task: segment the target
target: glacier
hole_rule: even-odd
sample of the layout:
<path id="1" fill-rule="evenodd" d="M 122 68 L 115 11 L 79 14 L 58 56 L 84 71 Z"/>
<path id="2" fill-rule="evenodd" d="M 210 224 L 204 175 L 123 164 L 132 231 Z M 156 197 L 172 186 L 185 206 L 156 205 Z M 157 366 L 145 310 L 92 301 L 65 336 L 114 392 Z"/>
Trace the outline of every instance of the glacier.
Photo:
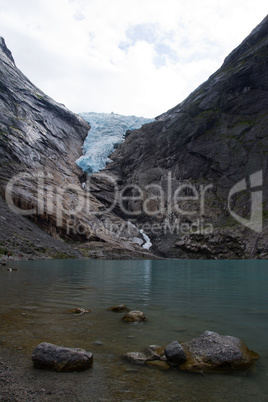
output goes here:
<path id="1" fill-rule="evenodd" d="M 154 120 L 148 118 L 133 116 L 126 116 L 113 113 L 103 113 L 87 112 L 78 114 L 85 119 L 89 123 L 91 127 L 83 145 L 83 154 L 80 158 L 76 160 L 77 165 L 84 171 L 90 174 L 99 171 L 105 167 L 106 163 L 110 162 L 109 156 L 118 145 L 124 141 L 124 136 L 127 130 L 132 130 L 140 128 L 141 126 Z"/>

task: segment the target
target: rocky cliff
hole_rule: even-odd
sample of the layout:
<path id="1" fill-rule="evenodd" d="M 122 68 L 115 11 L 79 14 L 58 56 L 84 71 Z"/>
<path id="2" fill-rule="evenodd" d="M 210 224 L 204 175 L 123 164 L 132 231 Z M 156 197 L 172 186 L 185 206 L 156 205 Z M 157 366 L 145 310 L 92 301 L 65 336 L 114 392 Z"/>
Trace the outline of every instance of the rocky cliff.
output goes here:
<path id="1" fill-rule="evenodd" d="M 160 257 L 173 258 L 268 258 L 268 168 L 267 164 L 268 146 L 268 16 L 225 60 L 222 67 L 184 101 L 140 129 L 126 133 L 125 140 L 111 156 L 112 162 L 101 172 L 87 177 L 74 162 L 81 154 L 81 148 L 89 127 L 85 121 L 48 97 L 31 83 L 16 67 L 11 53 L 1 37 L 0 44 L 0 190 L 2 198 L 0 202 L 1 219 L 0 252 L 13 249 L 27 254 L 60 256 L 58 255 L 98 258 L 155 258 L 140 246 L 153 244 L 151 250 Z"/>
<path id="2" fill-rule="evenodd" d="M 124 194 L 124 204 L 116 204 L 115 212 L 124 219 L 130 219 L 145 230 L 153 242 L 153 250 L 160 255 L 171 258 L 268 258 L 268 228 L 267 224 L 268 212 L 268 72 L 268 17 L 266 17 L 241 44 L 225 60 L 221 68 L 191 94 L 187 99 L 152 122 L 126 136 L 126 140 L 111 156 L 113 162 L 107 166 L 106 173 L 111 175 L 118 184 L 117 194 Z M 102 188 L 102 180 L 95 174 L 93 180 L 98 191 L 94 193 L 102 202 L 112 204 L 116 195 L 112 192 Z"/>
<path id="3" fill-rule="evenodd" d="M 82 188 L 83 171 L 74 163 L 81 155 L 81 148 L 90 127 L 88 123 L 79 116 L 72 113 L 63 105 L 54 101 L 33 85 L 16 66 L 10 50 L 6 46 L 4 39 L 0 37 L 0 194 L 2 198 L 0 205 L 1 219 L 0 252 L 9 251 L 34 256 L 46 255 L 59 256 L 64 255 L 119 258 L 145 257 L 148 253 L 132 241 L 134 236 L 141 237 L 139 231 L 132 226 L 128 228 L 127 223 L 108 211 L 104 213 L 105 206 L 93 196 Z M 76 250 L 62 240 L 83 241 L 75 245 Z M 123 229 L 118 233 L 118 226 Z M 102 210 L 102 215 L 97 213 Z"/>

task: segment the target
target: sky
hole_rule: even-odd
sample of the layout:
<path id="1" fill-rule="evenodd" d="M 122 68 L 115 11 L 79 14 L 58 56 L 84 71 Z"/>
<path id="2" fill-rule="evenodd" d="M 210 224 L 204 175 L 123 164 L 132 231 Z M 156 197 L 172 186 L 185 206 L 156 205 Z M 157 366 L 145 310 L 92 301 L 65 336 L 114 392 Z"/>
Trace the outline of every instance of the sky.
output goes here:
<path id="1" fill-rule="evenodd" d="M 17 67 L 42 91 L 74 112 L 100 112 L 142 116 L 152 118 L 177 105 L 221 66 L 225 58 L 262 20 L 267 14 L 267 0 L 62 0 L 0 0 L 0 36 L 3 36 L 14 57 Z"/>

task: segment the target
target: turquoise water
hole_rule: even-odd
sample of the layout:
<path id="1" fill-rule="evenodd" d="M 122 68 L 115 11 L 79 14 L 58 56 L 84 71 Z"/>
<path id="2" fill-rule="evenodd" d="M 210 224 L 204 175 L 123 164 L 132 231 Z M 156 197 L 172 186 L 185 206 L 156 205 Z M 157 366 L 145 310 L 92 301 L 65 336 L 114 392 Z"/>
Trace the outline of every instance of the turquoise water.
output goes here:
<path id="1" fill-rule="evenodd" d="M 0 272 L 1 338 L 3 347 L 15 350 L 20 348 L 29 360 L 33 349 L 38 343 L 45 341 L 72 347 L 80 347 L 93 352 L 97 366 L 109 369 L 109 378 L 120 378 L 124 387 L 114 381 L 110 392 L 115 392 L 114 400 L 129 400 L 234 401 L 268 401 L 268 341 L 268 263 L 264 261 L 98 261 L 57 260 L 59 261 L 14 262 L 12 266 L 20 270 L 8 272 L 5 267 Z M 261 357 L 254 371 L 232 375 L 197 375 L 182 373 L 176 370 L 164 372 L 145 367 L 135 367 L 138 371 L 135 375 L 127 371 L 132 366 L 121 358 L 122 354 L 131 351 L 142 351 L 151 344 L 165 345 L 174 340 L 182 342 L 197 336 L 207 330 L 214 331 L 224 335 L 233 335 L 243 340 L 249 348 L 259 353 Z M 123 323 L 121 314 L 106 311 L 108 307 L 124 303 L 131 309 L 143 310 L 149 321 L 136 325 Z M 77 316 L 67 311 L 76 307 L 90 309 L 90 313 Z M 125 395 L 127 383 L 129 392 L 127 399 Z M 102 345 L 96 345 L 95 341 L 100 341 Z"/>

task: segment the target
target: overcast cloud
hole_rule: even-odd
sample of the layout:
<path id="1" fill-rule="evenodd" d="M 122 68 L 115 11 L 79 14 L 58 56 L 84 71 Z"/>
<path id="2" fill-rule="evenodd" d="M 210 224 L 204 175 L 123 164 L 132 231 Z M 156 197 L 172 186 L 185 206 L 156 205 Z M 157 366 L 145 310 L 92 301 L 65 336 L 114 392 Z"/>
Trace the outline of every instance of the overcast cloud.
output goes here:
<path id="1" fill-rule="evenodd" d="M 88 0 L 0 0 L 0 35 L 4 37 L 8 46 L 12 52 L 17 65 L 30 80 L 43 91 L 75 112 L 113 112 L 122 114 L 155 117 L 177 104 L 221 66 L 224 59 L 232 49 L 236 47 L 267 14 L 267 2 L 262 0 Z"/>

